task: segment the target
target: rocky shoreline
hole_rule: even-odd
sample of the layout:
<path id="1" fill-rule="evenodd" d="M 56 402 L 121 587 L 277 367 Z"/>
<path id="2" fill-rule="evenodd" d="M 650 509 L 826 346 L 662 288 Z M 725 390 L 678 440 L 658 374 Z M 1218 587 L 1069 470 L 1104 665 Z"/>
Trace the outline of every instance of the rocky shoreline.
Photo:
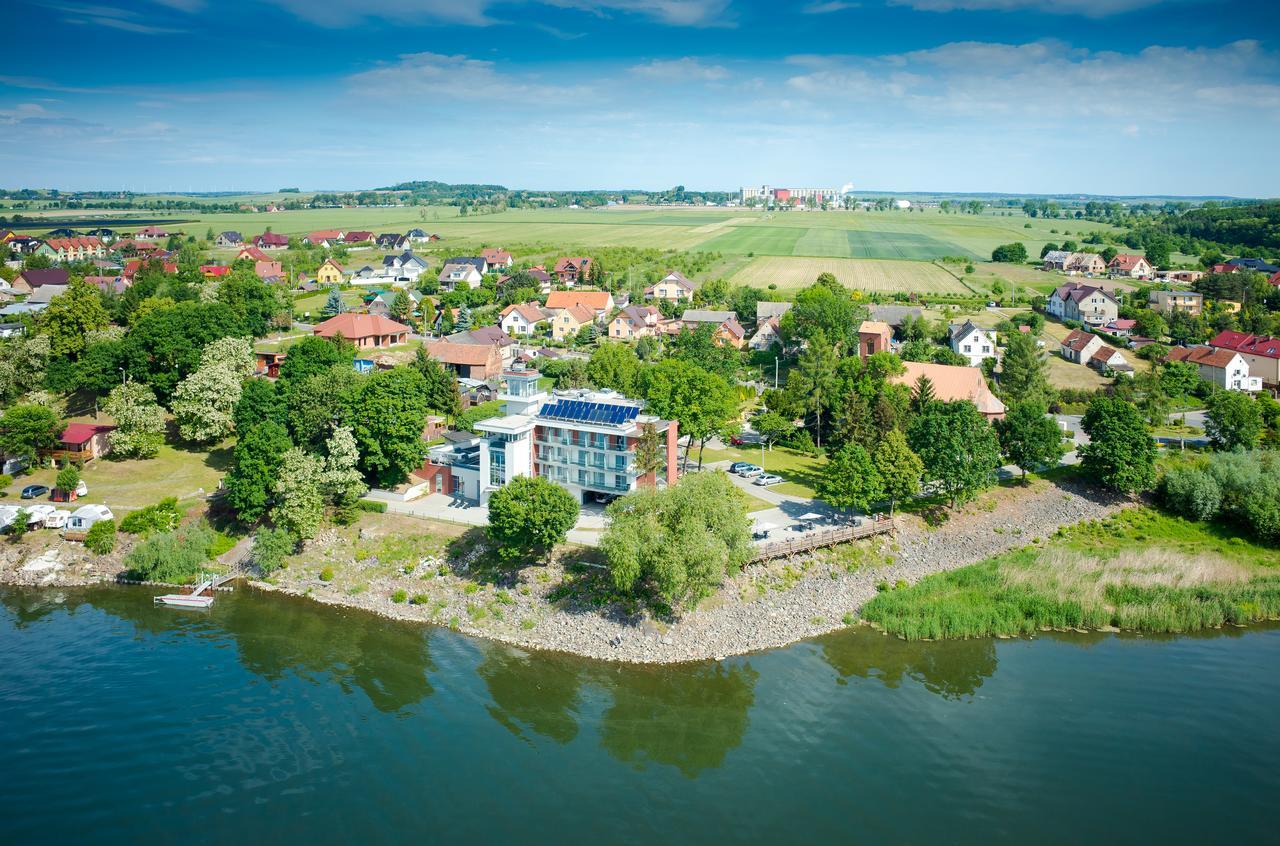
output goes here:
<path id="1" fill-rule="evenodd" d="M 373 573 L 358 591 L 319 577 L 319 567 L 289 567 L 270 582 L 250 582 L 256 589 L 302 596 L 326 604 L 360 609 L 395 619 L 447 625 L 463 633 L 532 649 L 564 652 L 604 661 L 663 664 L 713 659 L 776 648 L 842 628 L 857 620 L 860 607 L 877 593 L 877 584 L 912 583 L 929 574 L 955 569 L 1050 536 L 1061 527 L 1105 517 L 1131 503 L 1081 485 L 1038 481 L 1030 487 L 997 488 L 933 529 L 917 516 L 898 517 L 898 535 L 748 568 L 697 609 L 669 625 L 607 605 L 601 608 L 556 595 L 566 573 L 556 564 L 525 569 L 507 585 L 470 586 L 466 591 L 451 589 L 455 576 L 430 555 L 394 574 Z M 0 584 L 73 585 L 115 581 L 119 575 L 119 560 L 98 560 L 77 545 L 61 544 L 42 551 L 41 567 L 30 569 L 34 554 L 19 564 L 10 549 L 0 553 Z"/>

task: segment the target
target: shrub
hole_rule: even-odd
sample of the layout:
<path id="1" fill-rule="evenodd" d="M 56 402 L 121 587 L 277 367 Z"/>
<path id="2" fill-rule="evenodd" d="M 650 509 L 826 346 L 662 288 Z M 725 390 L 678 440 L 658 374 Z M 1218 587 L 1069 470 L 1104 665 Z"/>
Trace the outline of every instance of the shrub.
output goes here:
<path id="1" fill-rule="evenodd" d="M 321 581 L 328 582 L 332 582 L 334 578 L 334 573 L 331 567 L 327 566 L 321 570 L 319 577 Z"/>
<path id="2" fill-rule="evenodd" d="M 413 605 L 428 605 L 430 602 L 430 595 L 421 593 L 413 595 L 409 600 L 409 603 Z"/>
<path id="3" fill-rule="evenodd" d="M 283 566 L 285 558 L 296 550 L 297 538 L 284 528 L 269 528 L 261 527 L 255 533 L 252 554 L 255 563 L 264 574 L 269 574 Z"/>
<path id="4" fill-rule="evenodd" d="M 199 576 L 209 560 L 209 550 L 214 534 L 206 525 L 196 525 L 154 535 L 141 542 L 130 552 L 125 561 L 132 578 L 174 583 L 188 582 Z"/>
<path id="5" fill-rule="evenodd" d="M 129 513 L 121 520 L 119 528 L 124 532 L 145 537 L 157 532 L 171 531 L 177 527 L 183 515 L 178 508 L 176 498 L 168 497 L 157 503 Z"/>
<path id="6" fill-rule="evenodd" d="M 397 603 L 404 603 L 408 597 L 407 591 L 403 589 L 398 589 L 392 593 L 391 598 L 392 602 Z"/>
<path id="7" fill-rule="evenodd" d="M 114 520 L 103 520 L 93 524 L 87 533 L 84 543 L 89 550 L 100 555 L 108 554 L 114 550 L 116 542 L 116 526 Z"/>
<path id="8" fill-rule="evenodd" d="M 0 474 L 0 489 L 8 488 L 13 482 L 13 477 L 8 474 Z M 7 491 L 1 490 L 0 491 L 0 497 L 7 496 Z"/>
<path id="9" fill-rule="evenodd" d="M 80 480 L 80 470 L 73 465 L 68 465 L 58 472 L 55 482 L 55 486 L 62 491 L 74 491 Z"/>
<path id="10" fill-rule="evenodd" d="M 375 513 L 385 513 L 387 509 L 387 504 L 381 501 L 362 499 L 357 501 L 357 507 L 363 511 Z"/>
<path id="11" fill-rule="evenodd" d="M 1222 504 L 1222 490 L 1215 478 L 1200 467 L 1189 466 L 1171 468 L 1165 475 L 1161 483 L 1160 492 L 1165 505 L 1174 512 L 1195 520 L 1210 520 L 1216 516 Z"/>

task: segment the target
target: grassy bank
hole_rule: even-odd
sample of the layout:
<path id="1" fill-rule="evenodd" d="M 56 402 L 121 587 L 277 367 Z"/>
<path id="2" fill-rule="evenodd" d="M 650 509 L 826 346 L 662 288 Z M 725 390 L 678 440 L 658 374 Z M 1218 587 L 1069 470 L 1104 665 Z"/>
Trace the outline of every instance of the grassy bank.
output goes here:
<path id="1" fill-rule="evenodd" d="M 1232 536 L 1215 526 L 1196 523 L 1147 509 L 1130 509 L 1106 521 L 1086 523 L 1060 533 L 1052 539 L 957 570 L 927 577 L 914 586 L 883 591 L 863 608 L 863 618 L 907 639 L 976 637 L 1031 634 L 1043 628 L 1116 628 L 1156 632 L 1176 632 L 1280 618 L 1280 552 Z"/>

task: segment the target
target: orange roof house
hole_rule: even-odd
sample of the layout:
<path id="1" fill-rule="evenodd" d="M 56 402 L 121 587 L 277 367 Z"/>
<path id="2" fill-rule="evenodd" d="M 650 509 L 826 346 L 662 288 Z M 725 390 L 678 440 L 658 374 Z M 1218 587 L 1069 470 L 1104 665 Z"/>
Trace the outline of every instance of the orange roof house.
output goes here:
<path id="1" fill-rule="evenodd" d="M 501 354 L 497 345 L 457 343 L 445 340 L 428 343 L 425 350 L 429 356 L 444 365 L 459 377 L 475 379 L 483 381 L 497 379 L 501 373 L 503 365 Z"/>
<path id="2" fill-rule="evenodd" d="M 388 318 L 377 315 L 349 313 L 342 313 L 315 326 L 313 331 L 315 335 L 325 338 L 332 338 L 340 333 L 344 339 L 353 342 L 359 349 L 385 347 L 405 342 L 410 331 L 409 327 Z"/>
<path id="3" fill-rule="evenodd" d="M 606 291 L 576 291 L 554 291 L 549 294 L 546 304 L 546 308 L 552 310 L 570 308 L 574 306 L 584 306 L 596 313 L 597 317 L 602 317 L 614 309 L 614 302 L 611 294 Z"/>
<path id="4" fill-rule="evenodd" d="M 1002 401 L 991 392 L 980 369 L 973 367 L 904 361 L 904 373 L 891 378 L 893 383 L 903 385 L 913 389 L 923 375 L 933 384 L 934 395 L 937 400 L 947 402 L 963 400 L 972 402 L 988 420 L 1000 419 L 1004 417 L 1006 409 Z"/>

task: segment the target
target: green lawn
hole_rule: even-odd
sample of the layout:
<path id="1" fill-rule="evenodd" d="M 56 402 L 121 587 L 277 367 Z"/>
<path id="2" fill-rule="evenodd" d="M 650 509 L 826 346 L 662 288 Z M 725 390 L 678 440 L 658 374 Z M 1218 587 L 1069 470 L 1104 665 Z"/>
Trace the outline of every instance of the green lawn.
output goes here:
<path id="1" fill-rule="evenodd" d="M 207 494 L 216 490 L 220 479 L 231 465 L 231 441 L 207 452 L 178 449 L 168 445 L 163 446 L 156 458 L 147 460 L 120 460 L 99 459 L 89 462 L 82 471 L 82 478 L 90 490 L 83 502 L 107 504 L 112 507 L 142 507 L 169 496 L 183 500 L 196 501 L 202 498 L 201 489 Z M 28 475 L 17 478 L 7 489 L 6 501 L 15 505 L 22 487 L 31 484 L 53 486 L 57 471 L 41 467 Z M 31 503 L 48 501 L 41 499 Z"/>
<path id="2" fill-rule="evenodd" d="M 762 460 L 760 449 L 728 447 L 722 450 L 706 449 L 703 454 L 703 465 L 719 461 L 746 461 L 763 467 L 766 471 L 781 476 L 785 481 L 770 488 L 770 490 L 792 495 L 812 498 L 816 496 L 814 488 L 825 464 L 825 459 L 807 455 L 785 448 L 776 446 L 771 450 L 765 450 Z M 691 464 L 696 464 L 698 455 L 696 449 L 691 455 Z"/>

